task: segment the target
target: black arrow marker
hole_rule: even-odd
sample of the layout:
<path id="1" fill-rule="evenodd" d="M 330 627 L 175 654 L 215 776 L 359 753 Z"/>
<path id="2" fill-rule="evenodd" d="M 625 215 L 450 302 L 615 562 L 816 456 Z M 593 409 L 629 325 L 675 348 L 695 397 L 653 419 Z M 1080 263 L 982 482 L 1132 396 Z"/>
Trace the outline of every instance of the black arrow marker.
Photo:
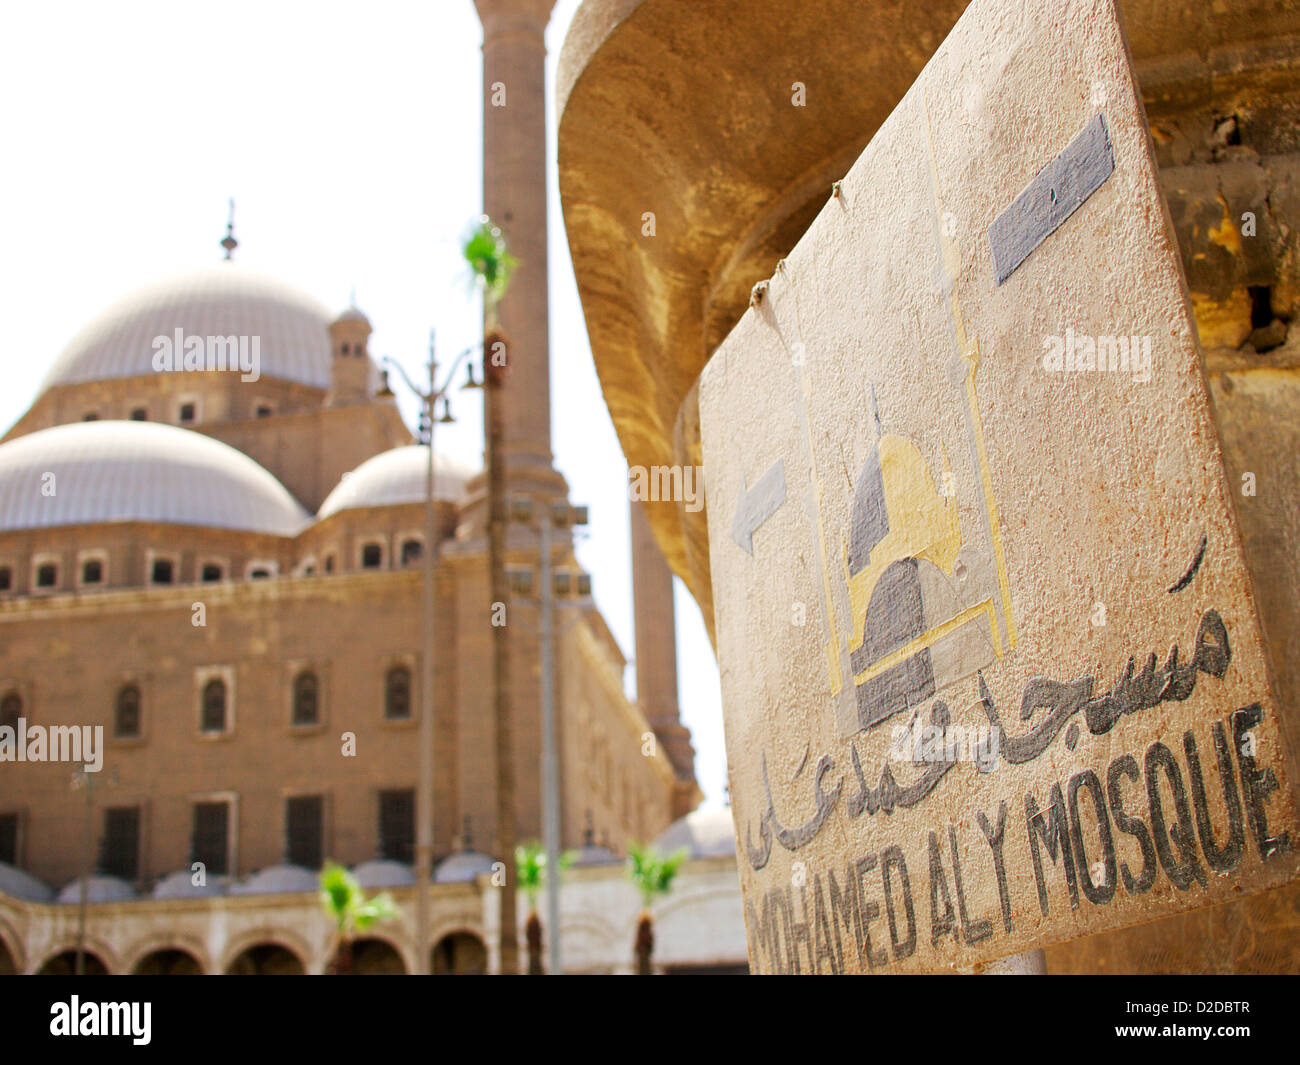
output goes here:
<path id="1" fill-rule="evenodd" d="M 786 487 L 783 460 L 779 460 L 760 477 L 751 488 L 746 488 L 743 474 L 739 501 L 732 526 L 732 537 L 751 557 L 753 553 L 752 535 L 786 500 Z"/>

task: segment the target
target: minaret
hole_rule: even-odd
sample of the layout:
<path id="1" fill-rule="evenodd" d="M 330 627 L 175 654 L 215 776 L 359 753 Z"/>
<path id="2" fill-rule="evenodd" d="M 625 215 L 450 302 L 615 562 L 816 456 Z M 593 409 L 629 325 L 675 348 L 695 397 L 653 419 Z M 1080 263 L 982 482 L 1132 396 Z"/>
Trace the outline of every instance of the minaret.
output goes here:
<path id="1" fill-rule="evenodd" d="M 642 503 L 634 500 L 630 505 L 631 546 L 633 577 L 636 679 L 638 703 L 674 769 L 677 779 L 673 818 L 683 816 L 695 806 L 696 784 L 694 773 L 694 755 L 689 732 L 680 720 L 678 692 L 672 574 L 652 533 Z"/>
<path id="2" fill-rule="evenodd" d="M 484 211 L 501 230 L 519 264 L 499 311 L 501 330 L 508 340 L 507 358 L 508 374 L 501 395 L 505 439 L 502 451 L 506 477 L 513 490 L 535 488 L 551 493 L 564 491 L 564 482 L 552 468 L 548 325 L 545 30 L 555 0 L 474 0 L 484 29 Z"/>
<path id="3" fill-rule="evenodd" d="M 371 364 L 366 345 L 372 330 L 371 324 L 361 311 L 352 305 L 329 325 L 332 351 L 332 367 L 331 386 L 326 398 L 326 407 L 348 406 L 367 402 L 371 397 Z"/>

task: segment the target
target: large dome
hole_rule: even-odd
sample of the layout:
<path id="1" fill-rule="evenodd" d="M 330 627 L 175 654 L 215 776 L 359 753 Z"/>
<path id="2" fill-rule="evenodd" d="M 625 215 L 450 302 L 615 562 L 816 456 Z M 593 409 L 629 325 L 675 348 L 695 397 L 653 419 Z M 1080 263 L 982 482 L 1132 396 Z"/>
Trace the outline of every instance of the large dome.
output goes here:
<path id="1" fill-rule="evenodd" d="M 332 316 L 313 299 L 279 281 L 227 261 L 155 282 L 119 300 L 97 315 L 76 335 L 50 367 L 40 391 L 58 385 L 155 374 L 152 363 L 154 337 L 173 336 L 178 328 L 186 335 L 259 337 L 261 375 L 328 389 L 331 381 L 331 347 L 328 328 Z"/>
<path id="2" fill-rule="evenodd" d="M 0 531 L 130 521 L 158 522 L 269 533 L 285 536 L 296 535 L 312 518 L 271 473 L 235 448 L 195 432 L 158 423 L 123 421 L 93 421 L 53 427 L 0 443 Z"/>
<path id="3" fill-rule="evenodd" d="M 423 502 L 426 496 L 428 451 L 425 445 L 409 445 L 383 452 L 367 460 L 345 476 L 319 507 L 318 516 L 323 519 L 341 510 Z M 442 455 L 435 455 L 435 498 L 456 504 L 464 501 L 466 485 L 473 471 Z"/>

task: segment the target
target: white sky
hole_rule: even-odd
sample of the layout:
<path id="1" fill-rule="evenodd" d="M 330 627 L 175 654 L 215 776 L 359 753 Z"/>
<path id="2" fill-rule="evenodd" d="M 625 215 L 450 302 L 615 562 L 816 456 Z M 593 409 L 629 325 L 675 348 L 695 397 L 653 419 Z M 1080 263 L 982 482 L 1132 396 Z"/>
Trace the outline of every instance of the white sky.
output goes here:
<path id="1" fill-rule="evenodd" d="M 0 426 L 9 427 L 30 405 L 47 365 L 91 316 L 144 282 L 219 259 L 229 196 L 236 197 L 237 260 L 285 280 L 334 309 L 346 307 L 352 287 L 375 329 L 371 349 L 420 374 L 431 325 L 446 356 L 475 341 L 481 317 L 459 255 L 458 240 L 481 210 L 481 29 L 471 0 L 212 2 L 95 2 L 5 5 L 0 20 L 0 131 L 4 246 L 0 267 L 7 335 L 0 371 Z M 572 500 L 590 505 L 591 525 L 578 557 L 592 573 L 595 597 L 626 654 L 633 655 L 626 465 L 597 384 L 563 230 L 554 165 L 554 71 L 561 44 L 579 0 L 558 0 L 548 34 L 552 403 L 555 461 L 570 483 Z M 697 608 L 677 581 L 680 697 L 697 752 L 697 774 L 710 806 L 722 802 L 726 780 L 717 669 Z M 472 392 L 452 402 L 460 424 L 439 427 L 439 450 L 478 464 L 482 449 L 481 405 Z M 403 401 L 408 424 L 414 424 L 414 405 Z"/>

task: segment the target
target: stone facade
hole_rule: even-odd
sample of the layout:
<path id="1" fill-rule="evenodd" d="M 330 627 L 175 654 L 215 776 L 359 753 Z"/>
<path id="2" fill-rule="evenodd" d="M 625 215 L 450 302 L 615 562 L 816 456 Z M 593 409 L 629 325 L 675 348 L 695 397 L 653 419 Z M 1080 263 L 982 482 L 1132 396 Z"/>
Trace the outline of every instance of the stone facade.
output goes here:
<path id="1" fill-rule="evenodd" d="M 111 971 L 133 971 L 146 941 L 187 950 L 205 971 L 226 971 L 248 936 L 283 944 L 307 971 L 320 971 L 325 947 L 315 898 L 148 899 L 158 881 L 206 856 L 212 887 L 236 889 L 252 875 L 307 853 L 353 866 L 378 858 L 410 863 L 412 807 L 385 815 L 393 794 L 414 794 L 420 706 L 424 467 L 363 346 L 370 325 L 353 309 L 332 323 L 320 315 L 311 343 L 328 380 L 310 385 L 276 376 L 292 360 L 269 346 L 256 383 L 225 372 L 123 373 L 100 344 L 91 380 L 74 360 L 0 443 L 0 697 L 7 726 L 103 728 L 103 767 L 93 780 L 87 840 L 87 794 L 69 786 L 75 765 L 55 761 L 0 764 L 0 857 L 58 890 L 88 870 L 119 873 L 142 898 L 127 904 L 94 901 L 92 945 Z M 569 580 L 557 603 L 557 680 L 565 847 L 592 836 L 616 850 L 658 834 L 677 815 L 685 779 L 654 739 L 654 726 L 622 690 L 625 659 L 588 595 L 581 595 L 571 536 L 557 531 L 551 565 Z M 491 625 L 485 537 L 469 494 L 470 473 L 438 460 L 436 600 L 434 854 L 440 859 L 474 848 L 492 854 L 497 827 L 491 683 Z M 518 837 L 541 834 L 539 661 L 536 588 L 521 588 L 498 617 L 511 635 Z M 240 298 L 223 304 L 224 280 L 186 284 L 164 313 L 129 304 L 136 331 L 166 333 L 218 312 L 225 333 L 251 332 L 239 315 L 260 283 L 240 279 Z M 39 968 L 67 939 L 72 906 L 2 900 L 8 952 L 19 969 Z M 481 937 L 483 901 L 474 886 L 438 885 L 434 928 L 465 927 Z M 536 573 L 537 534 L 515 527 L 507 549 L 511 571 Z M 198 806 L 225 806 L 224 843 L 201 845 Z M 292 828 L 291 805 L 309 799 L 308 827 Z M 124 810 L 133 827 L 113 835 L 109 822 Z M 260 305 L 274 316 L 278 289 Z M 45 464 L 56 477 L 43 494 Z"/>

